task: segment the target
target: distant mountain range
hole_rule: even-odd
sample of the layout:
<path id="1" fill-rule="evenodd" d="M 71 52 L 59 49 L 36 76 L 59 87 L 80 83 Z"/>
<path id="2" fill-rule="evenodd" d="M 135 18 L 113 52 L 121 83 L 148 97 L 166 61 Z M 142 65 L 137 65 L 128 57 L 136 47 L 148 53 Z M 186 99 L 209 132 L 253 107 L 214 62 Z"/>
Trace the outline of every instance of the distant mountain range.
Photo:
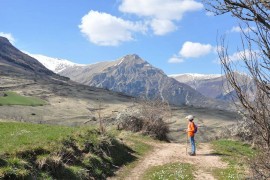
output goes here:
<path id="1" fill-rule="evenodd" d="M 55 68 L 57 63 L 61 65 L 65 62 L 66 66 L 58 72 L 60 75 L 68 77 L 72 80 L 86 85 L 98 87 L 118 92 L 122 92 L 135 97 L 144 97 L 148 99 L 160 99 L 176 105 L 191 105 L 200 107 L 223 108 L 228 109 L 229 105 L 225 102 L 212 99 L 204 96 L 192 88 L 188 85 L 179 82 L 174 79 L 169 77 L 161 70 L 154 67 L 146 61 L 142 59 L 136 54 L 127 55 L 117 60 L 108 62 L 102 62 L 94 64 L 86 65 L 75 64 L 70 62 L 64 61 L 62 63 L 60 59 L 46 58 L 52 60 Z M 39 56 L 34 56 L 43 64 L 44 57 L 40 61 Z M 50 67 L 44 63 L 45 66 Z"/>
<path id="2" fill-rule="evenodd" d="M 200 74 L 179 74 L 175 75 L 171 75 L 169 76 L 174 78 L 179 82 L 187 84 L 205 96 L 211 98 L 229 101 L 232 101 L 236 94 L 234 89 L 230 86 L 227 80 L 225 75 L 217 74 L 208 75 Z M 254 91 L 254 86 L 250 77 L 244 74 L 239 73 L 235 71 L 235 76 L 238 81 L 242 87 L 247 90 L 247 91 L 251 98 Z"/>

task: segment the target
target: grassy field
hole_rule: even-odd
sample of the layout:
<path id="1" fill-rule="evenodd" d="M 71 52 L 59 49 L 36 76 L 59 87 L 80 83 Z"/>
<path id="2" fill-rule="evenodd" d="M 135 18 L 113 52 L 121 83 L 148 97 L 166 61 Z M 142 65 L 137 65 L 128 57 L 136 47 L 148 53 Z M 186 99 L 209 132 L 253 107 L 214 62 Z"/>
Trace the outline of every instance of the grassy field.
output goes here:
<path id="1" fill-rule="evenodd" d="M 67 127 L 61 126 L 43 125 L 26 123 L 6 122 L 0 122 L 0 154 L 7 153 L 15 153 L 18 151 L 22 151 L 28 149 L 32 149 L 40 147 L 50 147 L 60 139 L 67 136 L 72 134 L 76 129 L 76 128 Z"/>
<path id="2" fill-rule="evenodd" d="M 41 106 L 46 104 L 46 102 L 45 101 L 35 97 L 30 97 L 22 96 L 14 92 L 2 92 L 3 96 L 0 97 L 0 105 L 15 105 L 32 106 Z"/>
<path id="3" fill-rule="evenodd" d="M 228 163 L 228 167 L 225 169 L 215 169 L 213 173 L 217 179 L 225 180 L 230 179 L 245 179 L 245 176 L 249 176 L 245 173 L 248 168 L 247 166 L 248 162 L 249 159 L 253 158 L 256 154 L 256 150 L 252 149 L 249 145 L 238 141 L 228 140 L 218 140 L 213 142 L 212 142 L 214 150 L 215 150 L 214 154 L 218 154 L 222 156 L 222 160 Z"/>
<path id="4" fill-rule="evenodd" d="M 168 164 L 160 166 L 156 166 L 149 169 L 144 176 L 143 179 L 148 180 L 161 180 L 165 179 L 170 180 L 180 179 L 185 180 L 193 180 L 194 178 L 193 172 L 192 172 L 194 169 L 191 164 L 185 163 L 175 163 L 171 164 Z"/>
<path id="5" fill-rule="evenodd" d="M 106 179 L 107 176 L 112 176 L 113 174 L 118 168 L 135 160 L 137 158 L 131 154 L 135 152 L 124 144 L 117 140 L 114 133 L 109 131 L 102 135 L 98 130 L 92 127 L 86 127 L 74 128 L 58 126 L 40 125 L 36 124 L 16 123 L 0 122 L 0 179 L 85 179 Z"/>

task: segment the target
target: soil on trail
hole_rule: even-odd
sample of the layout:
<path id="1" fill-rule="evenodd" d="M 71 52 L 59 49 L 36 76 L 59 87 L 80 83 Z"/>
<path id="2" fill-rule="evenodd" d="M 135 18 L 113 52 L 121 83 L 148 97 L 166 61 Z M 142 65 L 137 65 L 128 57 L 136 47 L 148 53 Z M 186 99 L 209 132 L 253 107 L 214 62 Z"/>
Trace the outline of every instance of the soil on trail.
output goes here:
<path id="1" fill-rule="evenodd" d="M 159 143 L 154 145 L 154 150 L 147 155 L 142 159 L 141 159 L 137 165 L 125 179 L 135 180 L 141 179 L 146 170 L 154 166 L 163 165 L 170 163 L 176 163 L 174 162 L 185 163 L 189 163 L 195 166 L 196 170 L 195 179 L 201 179 L 208 180 L 215 179 L 211 174 L 212 168 L 224 168 L 227 166 L 226 163 L 222 162 L 219 156 L 212 153 L 212 150 L 209 144 L 199 144 L 199 147 L 197 147 L 197 156 L 190 156 L 186 155 L 186 144 L 166 143 Z"/>

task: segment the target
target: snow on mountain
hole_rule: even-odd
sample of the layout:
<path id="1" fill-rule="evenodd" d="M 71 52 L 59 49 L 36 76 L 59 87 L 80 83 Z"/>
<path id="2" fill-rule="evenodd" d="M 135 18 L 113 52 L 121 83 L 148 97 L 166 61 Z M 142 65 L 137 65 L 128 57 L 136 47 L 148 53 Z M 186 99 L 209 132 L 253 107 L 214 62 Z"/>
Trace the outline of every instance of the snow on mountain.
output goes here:
<path id="1" fill-rule="evenodd" d="M 176 74 L 168 75 L 168 76 L 176 79 L 181 82 L 185 83 L 186 82 L 192 81 L 205 80 L 218 78 L 222 76 L 221 74 L 205 74 L 189 73 L 185 73 L 183 74 Z"/>
<path id="2" fill-rule="evenodd" d="M 56 73 L 59 73 L 69 67 L 84 66 L 86 65 L 81 64 L 77 64 L 65 59 L 54 58 L 38 54 L 33 54 L 26 52 L 25 53 L 32 57 L 36 59 L 41 63 L 48 69 L 51 70 Z"/>

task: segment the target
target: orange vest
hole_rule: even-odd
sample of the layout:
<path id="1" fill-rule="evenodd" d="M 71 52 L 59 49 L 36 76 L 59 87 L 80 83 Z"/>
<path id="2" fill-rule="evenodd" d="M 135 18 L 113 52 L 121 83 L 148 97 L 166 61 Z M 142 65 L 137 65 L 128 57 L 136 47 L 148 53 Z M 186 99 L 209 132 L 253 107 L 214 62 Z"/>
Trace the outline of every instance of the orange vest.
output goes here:
<path id="1" fill-rule="evenodd" d="M 193 122 L 189 122 L 188 125 L 188 135 L 189 137 L 193 137 L 195 133 L 194 134 L 195 126 Z"/>

